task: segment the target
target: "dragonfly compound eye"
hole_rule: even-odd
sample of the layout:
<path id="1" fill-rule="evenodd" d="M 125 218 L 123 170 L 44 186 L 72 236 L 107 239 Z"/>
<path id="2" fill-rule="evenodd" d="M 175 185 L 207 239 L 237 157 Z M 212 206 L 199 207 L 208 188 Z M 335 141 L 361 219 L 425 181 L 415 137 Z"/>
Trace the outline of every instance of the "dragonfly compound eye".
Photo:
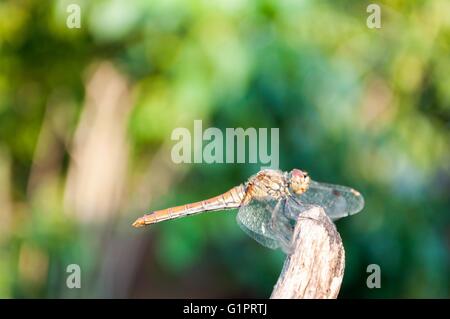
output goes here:
<path id="1" fill-rule="evenodd" d="M 293 192 L 297 194 L 301 194 L 305 192 L 308 188 L 309 187 L 310 179 L 307 173 L 302 171 L 298 169 L 294 169 L 291 171 L 290 178 L 290 185 Z"/>

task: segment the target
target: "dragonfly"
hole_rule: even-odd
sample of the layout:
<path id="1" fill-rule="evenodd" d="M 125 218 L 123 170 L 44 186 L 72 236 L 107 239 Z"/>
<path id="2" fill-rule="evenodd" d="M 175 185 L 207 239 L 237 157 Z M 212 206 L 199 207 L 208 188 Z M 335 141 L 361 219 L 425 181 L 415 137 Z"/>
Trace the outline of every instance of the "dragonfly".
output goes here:
<path id="1" fill-rule="evenodd" d="M 234 187 L 222 194 L 211 198 L 192 203 L 154 211 L 139 218 L 133 223 L 133 227 L 140 227 L 168 220 L 205 212 L 234 209 L 239 209 L 236 216 L 237 222 L 244 232 L 264 246 L 273 249 L 281 248 L 288 255 L 291 251 L 291 243 L 294 229 L 296 222 L 303 212 L 317 206 L 323 209 L 332 221 L 360 212 L 364 206 L 364 198 L 359 192 L 349 187 L 318 182 L 311 179 L 307 172 L 295 168 L 289 172 L 271 169 L 265 169 L 250 177 L 247 182 Z"/>

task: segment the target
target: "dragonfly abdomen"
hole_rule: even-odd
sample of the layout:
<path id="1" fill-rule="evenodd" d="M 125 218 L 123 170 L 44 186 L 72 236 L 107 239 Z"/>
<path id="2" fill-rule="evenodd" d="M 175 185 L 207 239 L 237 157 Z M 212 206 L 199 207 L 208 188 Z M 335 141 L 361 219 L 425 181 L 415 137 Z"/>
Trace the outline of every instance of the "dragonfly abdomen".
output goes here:
<path id="1" fill-rule="evenodd" d="M 193 203 L 173 207 L 152 212 L 141 217 L 134 222 L 132 226 L 139 227 L 151 224 L 158 223 L 158 222 L 187 216 L 204 212 L 236 208 L 240 206 L 245 195 L 245 190 L 243 185 L 239 185 L 222 194 L 209 199 Z"/>

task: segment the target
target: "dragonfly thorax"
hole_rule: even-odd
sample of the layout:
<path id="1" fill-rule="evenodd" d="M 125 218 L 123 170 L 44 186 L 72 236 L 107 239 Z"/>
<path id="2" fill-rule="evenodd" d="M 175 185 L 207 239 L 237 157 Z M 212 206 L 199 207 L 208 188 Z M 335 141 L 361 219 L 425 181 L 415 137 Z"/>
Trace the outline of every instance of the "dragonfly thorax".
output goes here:
<path id="1" fill-rule="evenodd" d="M 276 170 L 267 169 L 259 172 L 255 175 L 250 178 L 246 184 L 246 195 L 244 199 L 244 203 L 252 199 L 257 198 L 263 198 L 270 197 L 273 199 L 278 199 L 287 197 L 290 193 L 289 188 L 288 174 L 284 173 L 280 171 Z"/>

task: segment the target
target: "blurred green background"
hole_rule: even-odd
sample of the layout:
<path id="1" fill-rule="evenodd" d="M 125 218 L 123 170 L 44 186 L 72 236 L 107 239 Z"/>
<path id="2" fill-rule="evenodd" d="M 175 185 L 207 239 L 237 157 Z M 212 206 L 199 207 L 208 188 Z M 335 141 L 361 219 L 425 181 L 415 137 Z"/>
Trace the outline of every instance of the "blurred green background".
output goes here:
<path id="1" fill-rule="evenodd" d="M 450 1 L 380 1 L 382 29 L 369 29 L 366 24 L 368 1 L 258 1 L 226 0 L 206 1 L 148 0 L 59 1 L 17 0 L 0 2 L 0 297 L 109 297 L 113 298 L 176 297 L 269 297 L 285 259 L 282 253 L 264 248 L 245 235 L 235 223 L 235 211 L 211 213 L 163 223 L 138 231 L 129 225 L 146 211 L 204 199 L 230 189 L 258 171 L 260 164 L 175 164 L 171 161 L 172 131 L 179 126 L 192 130 L 194 119 L 202 119 L 204 127 L 280 128 L 280 168 L 286 171 L 296 167 L 308 171 L 314 180 L 353 186 L 365 196 L 366 206 L 362 213 L 336 222 L 346 250 L 346 270 L 340 297 L 385 298 L 450 297 L 450 138 Z M 381 289 L 367 289 L 367 265 L 378 264 L 381 268 Z M 66 284 L 68 264 L 81 266 L 81 289 L 68 289 Z M 74 3 L 81 7 L 81 29 L 66 27 L 68 5 Z"/>

